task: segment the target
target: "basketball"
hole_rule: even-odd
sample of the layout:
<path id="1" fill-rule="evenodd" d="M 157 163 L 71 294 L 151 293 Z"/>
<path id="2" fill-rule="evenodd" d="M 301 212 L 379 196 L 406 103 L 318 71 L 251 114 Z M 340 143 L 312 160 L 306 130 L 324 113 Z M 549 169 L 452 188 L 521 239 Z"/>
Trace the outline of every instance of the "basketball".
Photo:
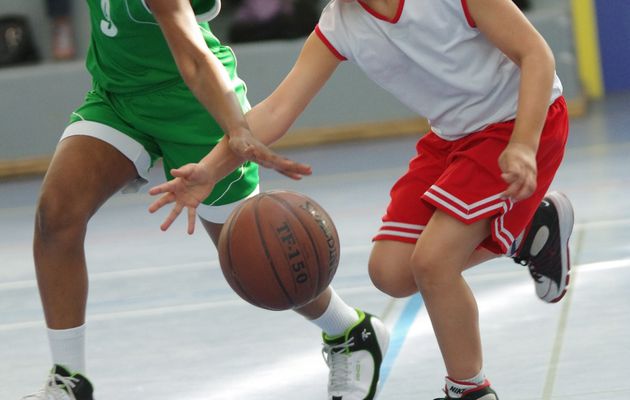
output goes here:
<path id="1" fill-rule="evenodd" d="M 329 285 L 335 274 L 339 262 L 340 250 L 338 234 L 332 220 L 326 211 L 312 199 L 301 193 L 279 190 L 261 193 L 241 203 L 229 216 L 220 235 L 218 249 L 220 265 L 227 282 L 238 295 L 253 305 L 270 310 L 284 310 L 296 308 L 306 304 L 319 295 Z"/>

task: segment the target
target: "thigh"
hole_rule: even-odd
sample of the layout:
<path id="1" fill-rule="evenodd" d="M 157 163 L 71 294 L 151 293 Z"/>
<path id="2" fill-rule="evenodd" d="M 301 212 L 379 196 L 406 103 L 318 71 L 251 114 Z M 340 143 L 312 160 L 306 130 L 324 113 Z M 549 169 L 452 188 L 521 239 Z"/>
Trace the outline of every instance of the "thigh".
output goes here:
<path id="1" fill-rule="evenodd" d="M 370 278 L 376 287 L 380 290 L 394 297 L 407 297 L 417 292 L 417 287 L 410 266 L 411 256 L 414 250 L 414 244 L 399 241 L 387 240 L 379 240 L 374 243 L 370 256 L 368 265 Z"/>
<path id="2" fill-rule="evenodd" d="M 59 203 L 59 209 L 64 209 L 68 214 L 81 213 L 87 216 L 91 215 L 111 196 L 136 178 L 137 174 L 133 163 L 115 148 L 109 144 L 98 139 L 88 136 L 79 135 L 66 138 L 59 143 L 42 185 L 41 196 L 46 201 Z"/>
<path id="3" fill-rule="evenodd" d="M 211 151 L 224 136 L 221 127 L 198 101 L 186 86 L 182 83 L 140 96 L 116 96 L 115 107 L 119 115 L 140 131 L 148 133 L 159 148 L 157 152 L 163 159 L 164 172 L 167 179 L 172 179 L 170 170 L 191 163 L 197 163 Z M 259 183 L 258 164 L 246 162 L 217 183 L 210 194 L 198 208 L 198 214 L 205 220 L 219 223 L 223 222 L 236 203 L 257 193 Z M 241 105 L 245 111 L 250 107 L 245 98 L 241 98 Z"/>
<path id="4" fill-rule="evenodd" d="M 223 224 L 219 223 L 215 223 L 202 219 L 201 220 L 202 224 L 210 237 L 214 245 L 218 248 L 219 237 L 223 227 Z"/>
<path id="5" fill-rule="evenodd" d="M 160 149 L 155 140 L 149 135 L 141 131 L 137 128 L 119 112 L 120 103 L 115 97 L 97 86 L 86 95 L 82 105 L 77 108 L 71 115 L 69 124 L 64 131 L 61 141 L 77 136 L 90 136 L 108 144 L 115 149 L 131 162 L 135 167 L 137 179 L 123 189 L 130 192 L 136 191 L 140 186 L 148 182 L 148 174 L 155 161 L 161 157 Z"/>
<path id="6" fill-rule="evenodd" d="M 444 211 L 437 209 L 434 213 L 421 236 L 416 243 L 411 259 L 411 268 L 416 276 L 420 274 L 443 275 L 459 274 L 467 268 L 471 257 L 477 248 L 490 233 L 490 219 L 482 219 L 472 223 L 466 223 Z"/>
<path id="7" fill-rule="evenodd" d="M 422 201 L 422 196 L 435 182 L 442 174 L 446 166 L 446 159 L 449 153 L 450 143 L 439 138 L 434 133 L 430 132 L 418 141 L 416 146 L 417 156 L 410 161 L 408 169 L 404 175 L 397 180 L 390 192 L 390 201 L 387 207 L 386 212 L 382 218 L 382 225 L 373 239 L 377 241 L 384 240 L 396 241 L 414 244 L 424 229 L 435 209 L 433 205 Z"/>

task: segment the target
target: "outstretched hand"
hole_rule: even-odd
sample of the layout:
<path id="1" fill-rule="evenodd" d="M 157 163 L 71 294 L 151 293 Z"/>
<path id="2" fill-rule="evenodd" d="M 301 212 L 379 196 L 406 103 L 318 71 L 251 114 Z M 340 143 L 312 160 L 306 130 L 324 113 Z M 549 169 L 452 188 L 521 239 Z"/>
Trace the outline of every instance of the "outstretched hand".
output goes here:
<path id="1" fill-rule="evenodd" d="M 312 171 L 310 166 L 300 163 L 279 155 L 274 152 L 261 142 L 251 135 L 243 135 L 235 137 L 230 137 L 228 142 L 231 150 L 235 155 L 244 160 L 248 160 L 256 163 L 263 167 L 273 169 L 282 174 L 292 179 L 298 180 L 307 175 L 311 175 Z"/>
<path id="2" fill-rule="evenodd" d="M 535 191 L 537 184 L 537 177 L 536 154 L 531 148 L 525 145 L 516 143 L 510 143 L 502 153 L 498 160 L 500 169 L 502 170 L 502 179 L 508 184 L 507 188 L 502 195 L 517 201 L 528 198 Z"/>
<path id="3" fill-rule="evenodd" d="M 208 197 L 217 182 L 206 166 L 198 163 L 191 163 L 176 169 L 172 169 L 171 173 L 174 179 L 149 189 L 150 196 L 162 195 L 149 206 L 149 212 L 153 213 L 169 204 L 174 203 L 173 208 L 160 227 L 164 231 L 168 229 L 184 209 L 187 209 L 188 221 L 187 232 L 190 234 L 194 233 L 197 208 L 202 201 Z M 300 179 L 305 175 L 311 175 L 311 166 L 288 159 L 277 154 L 251 135 L 243 135 L 230 138 L 228 142 L 230 150 L 241 160 L 249 160 L 267 168 L 273 169 L 286 176 L 293 179 Z"/>
<path id="4" fill-rule="evenodd" d="M 215 182 L 212 182 L 208 174 L 200 164 L 188 164 L 176 169 L 172 169 L 171 173 L 175 178 L 169 181 L 154 187 L 149 190 L 149 194 L 154 195 L 162 194 L 162 196 L 153 202 L 149 207 L 149 212 L 153 213 L 165 206 L 172 203 L 175 203 L 171 211 L 161 226 L 162 231 L 167 230 L 177 218 L 185 207 L 187 209 L 188 219 L 188 225 L 187 232 L 190 234 L 194 233 L 196 216 L 196 209 L 203 200 L 208 197 L 214 186 Z"/>

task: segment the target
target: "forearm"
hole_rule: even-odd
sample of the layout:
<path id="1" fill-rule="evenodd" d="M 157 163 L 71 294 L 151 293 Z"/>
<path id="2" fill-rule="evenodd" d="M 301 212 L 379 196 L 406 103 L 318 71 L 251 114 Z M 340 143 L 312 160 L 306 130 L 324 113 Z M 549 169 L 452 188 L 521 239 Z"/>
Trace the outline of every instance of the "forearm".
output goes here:
<path id="1" fill-rule="evenodd" d="M 189 0 L 146 0 L 162 30 L 170 48 L 182 78 L 198 100 L 216 120 L 226 134 L 231 137 L 249 134 L 244 116 L 239 102 L 233 90 L 231 80 L 224 66 L 208 47 L 201 32 L 198 27 Z"/>
<path id="2" fill-rule="evenodd" d="M 287 110 L 283 111 L 273 106 L 273 102 L 265 100 L 249 111 L 246 115 L 246 119 L 250 129 L 254 137 L 266 145 L 273 143 L 282 137 L 288 130 L 299 114 L 300 113 L 296 110 L 291 113 Z M 200 165 L 219 180 L 243 163 L 243 160 L 238 158 L 229 148 L 227 138 L 224 137 L 214 149 L 205 157 L 200 161 Z"/>
<path id="3" fill-rule="evenodd" d="M 196 54 L 193 65 L 189 70 L 182 69 L 182 75 L 187 85 L 199 101 L 209 112 L 217 122 L 227 136 L 234 137 L 248 132 L 248 125 L 242 110 L 241 105 L 234 91 L 229 77 L 226 70 L 217 58 L 207 50 L 206 54 Z"/>
<path id="4" fill-rule="evenodd" d="M 286 133 L 333 74 L 340 62 L 321 41 L 314 33 L 307 40 L 295 64 L 287 76 L 270 96 L 258 104 L 246 114 L 246 118 L 249 126 L 256 137 L 265 144 L 270 144 L 281 138 Z"/>
<path id="5" fill-rule="evenodd" d="M 541 133 L 544 126 L 552 90 L 555 70 L 555 64 L 552 54 L 533 55 L 521 59 L 521 78 L 519 94 L 518 108 L 515 125 L 510 143 L 521 144 L 537 151 Z"/>
<path id="6" fill-rule="evenodd" d="M 254 136 L 263 143 L 268 145 L 275 142 L 285 135 L 289 129 L 298 117 L 303 109 L 302 107 L 292 110 L 287 107 L 274 106 L 273 96 L 258 104 L 246 114 L 246 120 Z M 281 102 L 281 104 L 286 104 L 286 102 Z"/>
<path id="7" fill-rule="evenodd" d="M 208 175 L 208 179 L 214 184 L 215 184 L 237 168 L 243 164 L 244 160 L 240 159 L 234 152 L 230 150 L 228 143 L 228 138 L 224 137 L 206 156 L 199 161 L 199 165 L 202 166 Z"/>

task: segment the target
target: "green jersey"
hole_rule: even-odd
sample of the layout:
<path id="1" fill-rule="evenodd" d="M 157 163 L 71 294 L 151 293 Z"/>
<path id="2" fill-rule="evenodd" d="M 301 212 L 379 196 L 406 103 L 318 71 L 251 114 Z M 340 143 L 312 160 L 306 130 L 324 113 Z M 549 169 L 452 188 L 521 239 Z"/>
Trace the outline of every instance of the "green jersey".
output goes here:
<path id="1" fill-rule="evenodd" d="M 112 145 L 134 163 L 141 181 L 147 183 L 149 170 L 157 159 L 162 159 L 165 176 L 171 180 L 170 170 L 189 163 L 198 162 L 225 136 L 220 126 L 184 83 L 162 31 L 144 0 L 88 0 L 92 29 L 90 46 L 86 62 L 93 79 L 93 88 L 88 93 L 82 105 L 73 112 L 64 136 L 81 135 L 93 136 Z M 237 202 L 256 193 L 259 180 L 257 163 L 246 162 L 215 185 L 210 195 L 197 210 L 201 217 L 212 222 L 223 222 Z M 243 111 L 249 110 L 245 84 L 237 77 L 235 56 L 230 48 L 222 45 L 212 33 L 207 22 L 220 12 L 220 0 L 191 0 L 197 19 L 196 28 L 200 30 L 208 47 L 225 67 Z M 127 190 L 138 189 L 130 186 Z"/>
<path id="2" fill-rule="evenodd" d="M 86 62 L 87 68 L 98 85 L 109 92 L 120 94 L 142 93 L 171 85 L 182 80 L 171 52 L 160 28 L 144 0 L 87 0 L 89 6 L 91 22 L 91 40 Z M 217 16 L 221 6 L 220 0 L 192 0 L 192 5 L 198 20 L 198 26 L 204 37 L 208 47 L 218 58 L 226 68 L 237 93 L 242 97 L 244 90 L 244 83 L 236 76 L 236 60 L 231 48 L 222 45 L 209 28 L 208 21 Z"/>

